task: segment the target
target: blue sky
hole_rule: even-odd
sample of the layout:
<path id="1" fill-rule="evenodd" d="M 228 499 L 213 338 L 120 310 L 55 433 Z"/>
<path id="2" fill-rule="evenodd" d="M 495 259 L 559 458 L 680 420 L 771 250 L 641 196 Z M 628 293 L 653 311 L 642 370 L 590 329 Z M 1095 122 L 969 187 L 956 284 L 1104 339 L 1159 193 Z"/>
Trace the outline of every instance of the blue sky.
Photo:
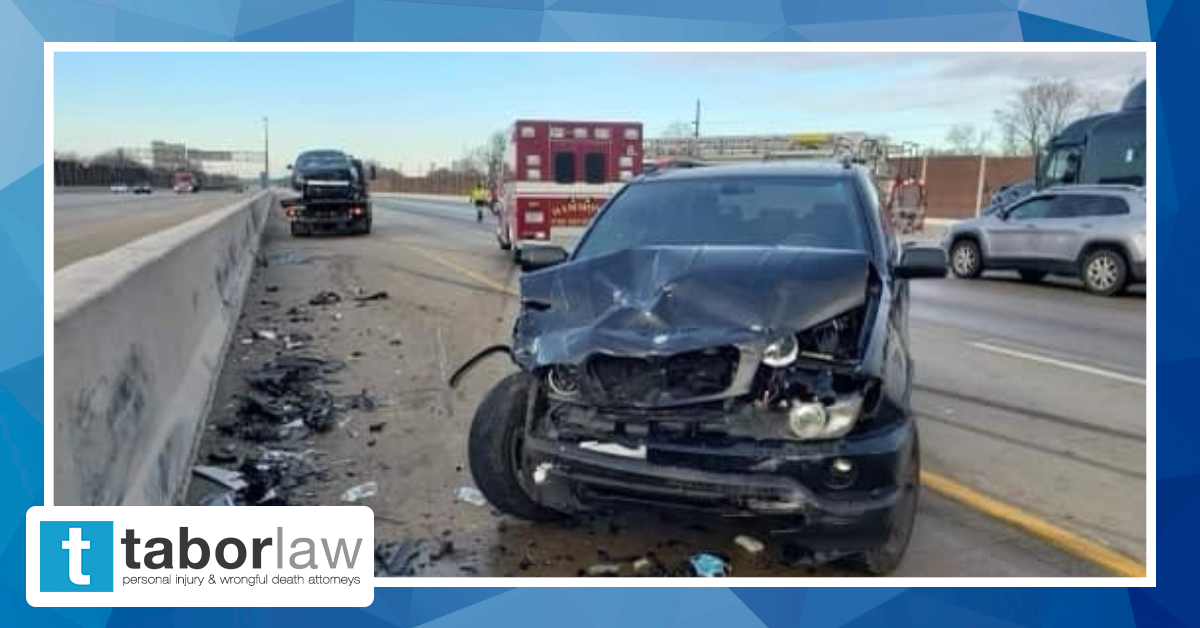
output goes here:
<path id="1" fill-rule="evenodd" d="M 56 53 L 54 73 L 55 150 L 91 155 L 118 147 L 143 147 L 156 138 L 202 148 L 258 150 L 262 145 L 262 116 L 270 116 L 272 170 L 279 170 L 302 148 L 333 146 L 411 173 L 454 159 L 518 117 L 642 120 L 648 136 L 656 136 L 674 122 L 691 120 L 697 97 L 703 102 L 702 132 L 712 134 L 864 131 L 929 145 L 941 143 L 952 123 L 991 127 L 994 109 L 1032 76 L 1070 77 L 1114 106 L 1132 76 L 1145 75 L 1141 53 L 457 53 Z"/>

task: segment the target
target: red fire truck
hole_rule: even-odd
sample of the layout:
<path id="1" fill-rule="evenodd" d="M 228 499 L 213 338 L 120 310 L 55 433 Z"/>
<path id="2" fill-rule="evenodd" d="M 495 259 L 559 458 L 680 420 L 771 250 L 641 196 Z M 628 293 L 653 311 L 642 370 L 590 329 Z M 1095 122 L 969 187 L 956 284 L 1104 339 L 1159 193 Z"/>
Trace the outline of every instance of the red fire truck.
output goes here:
<path id="1" fill-rule="evenodd" d="M 642 124 L 634 122 L 601 122 L 530 120 L 518 120 L 512 127 L 505 171 L 499 178 L 496 191 L 497 239 L 502 250 L 511 250 L 514 261 L 519 261 L 522 247 L 552 243 L 569 248 L 595 213 L 624 182 L 640 174 L 643 166 Z"/>

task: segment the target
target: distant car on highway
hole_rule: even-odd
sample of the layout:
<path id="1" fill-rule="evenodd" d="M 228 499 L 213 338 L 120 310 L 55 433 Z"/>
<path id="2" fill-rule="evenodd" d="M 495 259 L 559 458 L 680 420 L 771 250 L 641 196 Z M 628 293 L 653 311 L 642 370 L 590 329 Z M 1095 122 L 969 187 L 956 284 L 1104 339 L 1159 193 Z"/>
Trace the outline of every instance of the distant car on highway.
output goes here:
<path id="1" fill-rule="evenodd" d="M 151 194 L 153 191 L 152 187 L 148 184 L 138 184 L 131 189 L 134 194 Z"/>
<path id="2" fill-rule="evenodd" d="M 197 177 L 194 173 L 186 171 L 176 171 L 173 176 L 173 191 L 176 193 L 194 193 L 199 191 L 199 182 Z"/>
<path id="3" fill-rule="evenodd" d="M 763 518 L 827 560 L 844 558 L 873 575 L 893 571 L 907 549 L 917 510 L 920 463 L 917 427 L 910 406 L 912 370 L 907 341 L 908 280 L 946 275 L 946 255 L 939 247 L 897 247 L 885 232 L 871 175 L 859 165 L 770 163 L 667 170 L 633 179 L 598 212 L 572 254 L 553 246 L 529 247 L 522 256 L 521 298 L 510 353 L 521 370 L 501 380 L 478 407 L 469 436 L 469 466 L 479 490 L 502 513 L 541 521 L 621 504 L 702 510 L 720 515 Z M 467 363 L 450 381 L 455 381 L 494 346 Z"/>
<path id="4" fill-rule="evenodd" d="M 1146 281 L 1146 204 L 1144 188 L 1120 185 L 1080 185 L 1050 188 L 1033 194 L 992 214 L 954 224 L 945 233 L 943 245 L 948 252 L 952 271 L 962 279 L 978 278 L 985 270 L 1017 270 L 1024 281 L 1037 282 L 1050 273 L 1080 277 L 1089 292 L 1105 296 L 1121 293 L 1130 283 Z"/>
<path id="5" fill-rule="evenodd" d="M 115 184 L 110 186 L 110 193 L 119 193 L 121 194 L 129 192 L 129 187 L 124 184 Z"/>

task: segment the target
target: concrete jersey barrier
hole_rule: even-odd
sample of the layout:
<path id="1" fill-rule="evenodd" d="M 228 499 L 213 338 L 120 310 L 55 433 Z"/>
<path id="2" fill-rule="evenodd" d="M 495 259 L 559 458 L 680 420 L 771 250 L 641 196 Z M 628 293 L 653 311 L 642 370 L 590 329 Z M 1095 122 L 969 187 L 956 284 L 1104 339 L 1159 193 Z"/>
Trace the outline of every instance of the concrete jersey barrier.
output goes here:
<path id="1" fill-rule="evenodd" d="M 238 318 L 273 195 L 265 192 L 111 251 L 69 266 L 54 274 L 54 505 L 171 505 L 186 483 L 197 432 L 208 410 L 220 366 Z"/>

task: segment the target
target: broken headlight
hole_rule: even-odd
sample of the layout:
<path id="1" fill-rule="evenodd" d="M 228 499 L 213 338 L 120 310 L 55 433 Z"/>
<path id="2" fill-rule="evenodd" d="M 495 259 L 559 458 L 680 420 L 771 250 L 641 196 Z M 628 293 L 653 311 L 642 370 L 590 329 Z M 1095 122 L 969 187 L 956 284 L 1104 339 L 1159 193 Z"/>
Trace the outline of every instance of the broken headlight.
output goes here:
<path id="1" fill-rule="evenodd" d="M 773 341 L 765 348 L 763 353 L 762 362 L 766 365 L 773 368 L 778 368 L 783 367 L 795 362 L 799 354 L 799 346 L 796 336 L 791 334 L 787 334 Z"/>
<path id="2" fill-rule="evenodd" d="M 840 437 L 849 432 L 856 422 L 863 405 L 863 395 L 855 393 L 838 397 L 834 403 L 826 405 L 819 400 L 805 402 L 794 401 L 788 410 L 788 427 L 796 437 L 802 440 L 827 439 Z"/>
<path id="3" fill-rule="evenodd" d="M 800 356 L 810 359 L 829 361 L 841 361 L 853 359 L 857 352 L 857 347 L 863 316 L 863 310 L 859 309 L 838 316 L 799 333 L 796 336 Z"/>
<path id="4" fill-rule="evenodd" d="M 578 396 L 580 389 L 580 376 L 578 367 L 564 365 L 554 365 L 546 371 L 546 384 L 551 393 L 560 397 L 573 397 Z"/>

